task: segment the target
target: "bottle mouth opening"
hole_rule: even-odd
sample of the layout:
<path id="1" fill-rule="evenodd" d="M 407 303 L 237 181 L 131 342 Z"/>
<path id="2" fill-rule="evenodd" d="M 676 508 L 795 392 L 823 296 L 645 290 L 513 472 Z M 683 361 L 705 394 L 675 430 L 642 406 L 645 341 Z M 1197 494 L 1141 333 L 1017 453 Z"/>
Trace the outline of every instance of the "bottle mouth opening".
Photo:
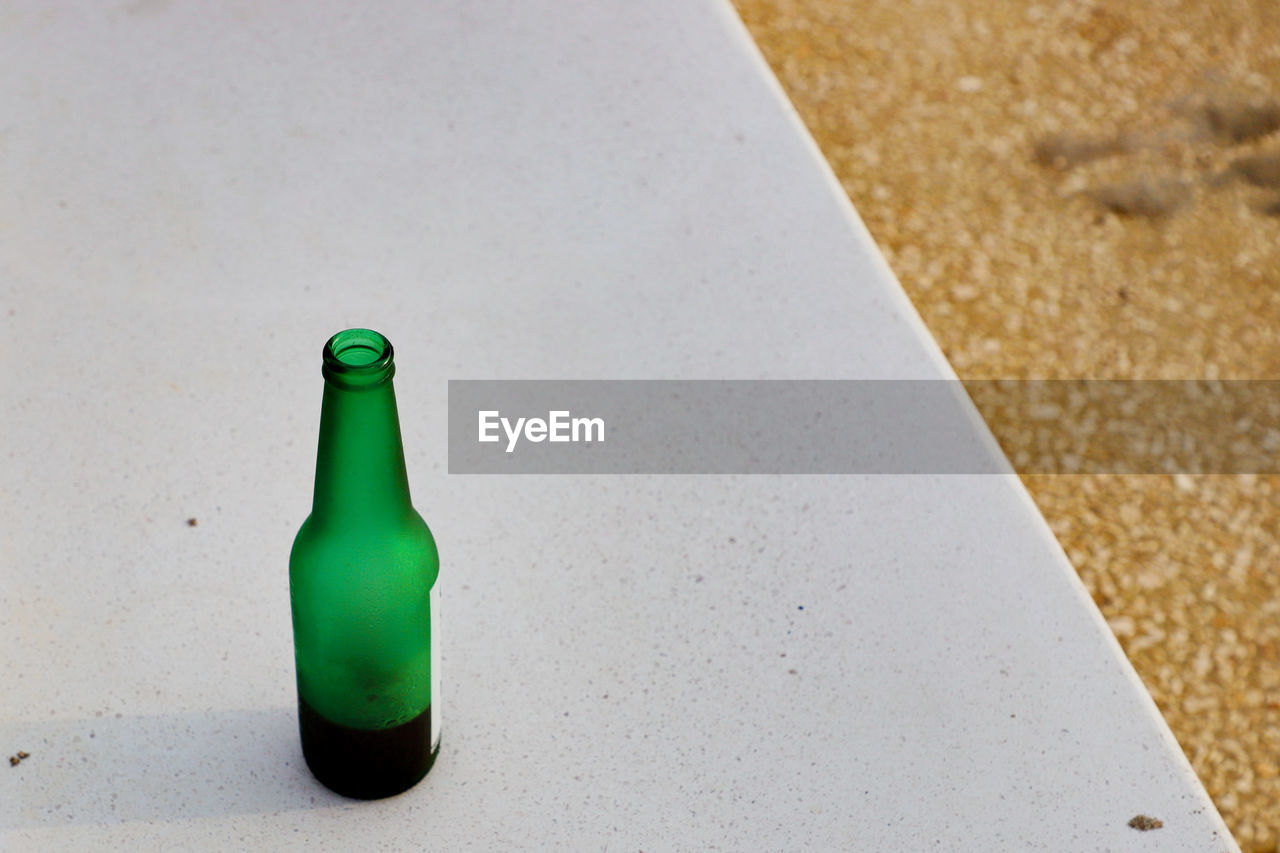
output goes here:
<path id="1" fill-rule="evenodd" d="M 347 381 L 362 384 L 377 382 L 390 377 L 393 370 L 393 348 L 389 340 L 379 333 L 370 329 L 355 328 L 341 331 L 330 338 L 323 350 L 323 372 L 326 377 L 332 379 L 340 378 Z"/>

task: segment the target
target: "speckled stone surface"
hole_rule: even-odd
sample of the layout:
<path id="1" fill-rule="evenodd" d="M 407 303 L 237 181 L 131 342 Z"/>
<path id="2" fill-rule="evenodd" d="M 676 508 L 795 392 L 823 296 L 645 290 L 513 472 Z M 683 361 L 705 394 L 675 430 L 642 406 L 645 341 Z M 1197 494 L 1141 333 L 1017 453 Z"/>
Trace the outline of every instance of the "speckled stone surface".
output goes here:
<path id="1" fill-rule="evenodd" d="M 0 143 L 4 350 L 3 584 L 0 588 L 0 752 L 30 752 L 17 767 L 0 767 L 0 826 L 9 849 L 732 849 L 1233 849 L 1218 816 L 1026 493 L 1014 477 L 447 477 L 444 404 L 447 378 L 931 378 L 951 373 L 726 4 L 598 4 L 555 19 L 526 4 L 290 8 L 147 3 L 90 12 L 41 6 L 4 13 L 2 98 L 12 105 Z M 383 330 L 397 346 L 397 383 L 415 501 L 440 540 L 447 626 L 443 752 L 427 781 L 397 799 L 357 804 L 326 792 L 303 769 L 295 731 L 286 565 L 290 539 L 308 508 L 320 389 L 319 346 L 335 329 L 360 323 Z M 1146 834 L 1127 826 L 1140 813 L 1164 823 Z"/>

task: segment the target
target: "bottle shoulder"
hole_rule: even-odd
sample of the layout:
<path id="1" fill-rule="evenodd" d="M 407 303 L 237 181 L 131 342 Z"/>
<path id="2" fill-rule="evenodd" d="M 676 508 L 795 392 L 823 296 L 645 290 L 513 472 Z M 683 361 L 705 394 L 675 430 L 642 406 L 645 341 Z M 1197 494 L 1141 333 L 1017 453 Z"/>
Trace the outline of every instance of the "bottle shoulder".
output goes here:
<path id="1" fill-rule="evenodd" d="M 434 544 L 434 536 L 422 516 L 412 507 L 392 513 L 364 514 L 345 514 L 312 512 L 302 523 L 295 537 L 295 545 L 317 539 L 339 539 L 372 540 L 407 537 L 429 540 Z"/>
<path id="2" fill-rule="evenodd" d="M 400 518 L 356 521 L 319 518 L 313 514 L 304 521 L 295 537 L 290 554 L 290 574 L 294 575 L 358 565 L 366 569 L 381 565 L 415 569 L 433 584 L 438 570 L 438 552 L 434 537 L 426 523 L 416 511 L 411 511 Z"/>

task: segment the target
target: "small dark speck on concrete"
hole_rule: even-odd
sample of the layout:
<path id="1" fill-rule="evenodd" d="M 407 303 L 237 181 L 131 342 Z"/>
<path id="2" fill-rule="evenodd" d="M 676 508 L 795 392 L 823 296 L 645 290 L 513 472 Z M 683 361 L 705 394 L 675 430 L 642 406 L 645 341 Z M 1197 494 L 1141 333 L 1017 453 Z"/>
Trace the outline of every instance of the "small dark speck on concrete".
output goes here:
<path id="1" fill-rule="evenodd" d="M 801 611 L 805 609 L 803 605 L 799 606 L 798 605 L 798 610 L 802 610 Z"/>
<path id="2" fill-rule="evenodd" d="M 1161 828 L 1164 824 L 1161 820 L 1140 814 L 1132 818 L 1128 823 L 1129 827 L 1142 831 L 1147 831 Z"/>
<path id="3" fill-rule="evenodd" d="M 799 672 L 795 669 L 788 669 L 788 674 L 796 675 Z"/>
<path id="4" fill-rule="evenodd" d="M 10 766 L 16 766 L 20 763 L 20 759 L 17 758 L 17 756 L 10 756 L 9 759 Z"/>
<path id="5" fill-rule="evenodd" d="M 186 522 L 189 527 L 193 527 L 197 526 L 198 522 L 197 518 L 193 517 L 189 517 Z"/>

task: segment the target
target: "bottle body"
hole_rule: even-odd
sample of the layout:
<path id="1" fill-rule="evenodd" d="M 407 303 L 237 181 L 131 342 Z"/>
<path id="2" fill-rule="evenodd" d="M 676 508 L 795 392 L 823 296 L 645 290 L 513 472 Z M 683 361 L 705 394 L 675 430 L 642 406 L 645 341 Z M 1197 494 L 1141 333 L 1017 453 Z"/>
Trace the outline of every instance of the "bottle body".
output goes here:
<path id="1" fill-rule="evenodd" d="M 430 530 L 410 503 L 393 388 L 390 345 L 377 333 L 351 329 L 334 337 L 325 348 L 325 384 L 313 509 L 296 536 L 290 558 L 290 583 L 301 739 L 306 763 L 320 781 L 340 794 L 367 799 L 394 795 L 412 786 L 429 771 L 439 746 L 438 631 L 438 553 Z M 343 349 L 345 334 L 366 346 Z M 385 357 L 373 358 L 369 353 L 385 345 Z"/>

